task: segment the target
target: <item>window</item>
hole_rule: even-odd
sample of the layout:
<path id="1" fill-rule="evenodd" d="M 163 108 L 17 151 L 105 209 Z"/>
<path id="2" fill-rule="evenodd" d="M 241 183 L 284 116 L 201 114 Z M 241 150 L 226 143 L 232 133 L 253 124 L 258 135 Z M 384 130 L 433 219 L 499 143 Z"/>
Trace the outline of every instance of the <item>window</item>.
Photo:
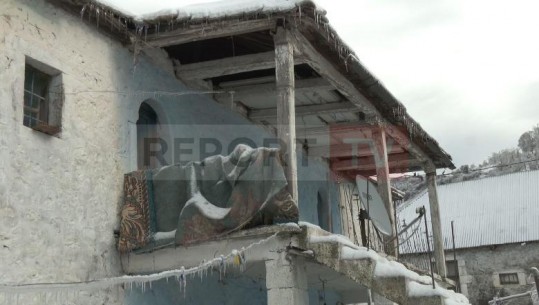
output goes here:
<path id="1" fill-rule="evenodd" d="M 458 262 L 453 260 L 449 261 L 446 261 L 447 277 L 457 283 L 459 282 L 459 277 Z"/>
<path id="2" fill-rule="evenodd" d="M 501 273 L 499 274 L 500 284 L 505 285 L 515 284 L 519 284 L 519 282 L 518 273 Z"/>
<path id="3" fill-rule="evenodd" d="M 52 135 L 58 134 L 61 129 L 61 113 L 63 101 L 63 89 L 61 85 L 61 74 L 57 71 L 33 60 L 27 58 L 25 69 L 24 94 L 24 108 L 23 125 L 44 133 Z"/>
<path id="4" fill-rule="evenodd" d="M 447 260 L 446 263 L 447 278 L 448 278 L 458 283 L 459 279 L 458 261 L 452 260 Z M 438 273 L 436 262 L 432 262 L 432 267 L 434 271 L 434 272 Z"/>

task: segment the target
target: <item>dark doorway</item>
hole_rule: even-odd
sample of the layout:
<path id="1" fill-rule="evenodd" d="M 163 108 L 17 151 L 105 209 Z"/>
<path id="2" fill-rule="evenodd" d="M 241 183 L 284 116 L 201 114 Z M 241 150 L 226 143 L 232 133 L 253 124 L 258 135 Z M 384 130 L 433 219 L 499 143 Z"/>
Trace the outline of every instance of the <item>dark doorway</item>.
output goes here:
<path id="1" fill-rule="evenodd" d="M 330 225 L 330 220 L 329 205 L 327 199 L 322 195 L 320 191 L 317 194 L 317 207 L 318 221 L 318 225 L 323 229 L 329 232 L 331 232 Z"/>
<path id="2" fill-rule="evenodd" d="M 144 101 L 139 108 L 139 116 L 137 122 L 137 164 L 139 169 L 151 169 L 159 167 L 159 161 L 155 158 L 150 158 L 148 150 L 150 143 L 154 143 L 159 137 L 158 130 L 158 125 L 159 123 L 157 114 L 151 106 Z"/>

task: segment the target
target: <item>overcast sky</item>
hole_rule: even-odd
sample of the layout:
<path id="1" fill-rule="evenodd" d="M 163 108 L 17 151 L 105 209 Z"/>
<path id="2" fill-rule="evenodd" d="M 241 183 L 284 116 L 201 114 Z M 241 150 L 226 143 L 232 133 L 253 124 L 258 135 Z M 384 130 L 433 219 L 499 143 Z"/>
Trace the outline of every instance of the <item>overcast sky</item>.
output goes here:
<path id="1" fill-rule="evenodd" d="M 468 163 L 479 163 L 495 151 L 516 146 L 519 136 L 539 122 L 539 0 L 515 0 L 510 2 L 485 0 L 317 0 L 327 10 L 329 20 L 348 44 L 355 50 L 363 64 L 367 66 L 407 108 L 409 113 L 452 155 L 457 166 Z M 153 12 L 158 1 L 164 4 L 212 2 L 207 0 L 106 0 L 134 13 Z"/>

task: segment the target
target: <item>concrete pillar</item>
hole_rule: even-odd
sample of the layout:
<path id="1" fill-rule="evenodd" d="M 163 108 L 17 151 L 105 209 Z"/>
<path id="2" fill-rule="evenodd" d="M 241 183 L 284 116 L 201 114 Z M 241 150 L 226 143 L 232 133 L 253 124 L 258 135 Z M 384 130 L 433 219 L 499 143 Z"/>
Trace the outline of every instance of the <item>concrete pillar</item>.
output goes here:
<path id="1" fill-rule="evenodd" d="M 268 305 L 309 305 L 308 284 L 305 263 L 303 259 L 288 255 L 284 251 L 277 259 L 266 261 L 266 285 L 267 289 Z"/>
<path id="2" fill-rule="evenodd" d="M 390 220 L 392 232 L 391 233 L 391 237 L 396 236 L 394 207 L 393 205 L 389 175 L 389 168 L 387 151 L 386 134 L 383 128 L 375 128 L 372 133 L 372 138 L 374 142 L 377 180 L 379 194 L 385 205 Z M 387 254 L 397 257 L 398 253 L 398 242 L 396 238 L 395 240 L 387 245 Z"/>
<path id="3" fill-rule="evenodd" d="M 280 26 L 274 36 L 276 71 L 277 107 L 277 136 L 283 145 L 282 150 L 285 160 L 285 173 L 288 183 L 288 190 L 296 202 L 298 202 L 297 169 L 296 144 L 295 102 L 295 86 L 294 63 L 294 52 L 292 43 L 288 32 Z"/>
<path id="4" fill-rule="evenodd" d="M 438 197 L 437 193 L 436 178 L 436 170 L 431 168 L 427 170 L 426 174 L 430 209 L 431 219 L 433 238 L 434 256 L 436 261 L 436 265 L 438 272 L 438 274 L 444 278 L 447 277 L 447 273 L 445 261 L 445 255 L 444 251 L 443 238 L 441 226 L 441 222 Z"/>

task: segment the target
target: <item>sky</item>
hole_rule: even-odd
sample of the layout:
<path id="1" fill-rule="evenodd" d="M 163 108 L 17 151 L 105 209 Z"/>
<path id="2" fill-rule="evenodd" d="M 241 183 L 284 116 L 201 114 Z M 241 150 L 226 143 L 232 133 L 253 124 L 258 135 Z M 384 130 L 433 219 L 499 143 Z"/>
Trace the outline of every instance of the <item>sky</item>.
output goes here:
<path id="1" fill-rule="evenodd" d="M 452 156 L 457 167 L 464 164 L 477 164 L 488 158 L 490 154 L 505 148 L 516 147 L 520 135 L 539 122 L 539 0 L 493 1 L 489 0 L 318 0 L 316 2 L 326 10 L 328 19 L 339 34 L 355 51 L 361 61 L 406 107 L 410 115 Z M 156 7 L 171 7 L 187 4 L 213 2 L 210 0 L 160 0 L 157 6 L 155 0 L 107 0 L 116 6 L 137 14 L 155 11 Z"/>

